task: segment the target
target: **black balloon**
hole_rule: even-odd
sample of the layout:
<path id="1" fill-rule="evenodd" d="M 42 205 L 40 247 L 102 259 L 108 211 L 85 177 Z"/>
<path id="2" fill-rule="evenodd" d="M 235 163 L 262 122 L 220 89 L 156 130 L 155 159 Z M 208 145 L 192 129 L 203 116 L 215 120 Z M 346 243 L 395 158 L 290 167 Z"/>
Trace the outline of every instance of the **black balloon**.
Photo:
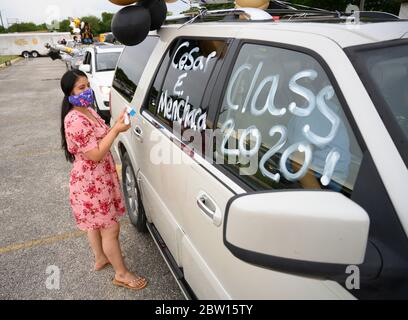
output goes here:
<path id="1" fill-rule="evenodd" d="M 165 20 L 166 18 L 167 12 L 167 8 L 166 3 L 162 0 L 154 0 L 154 1 L 149 7 L 149 9 L 151 17 L 151 23 L 150 30 L 155 30 L 159 29 Z"/>
<path id="2" fill-rule="evenodd" d="M 157 1 L 158 0 L 140 0 L 138 3 L 138 5 L 144 6 L 145 8 L 149 8 L 153 3 Z"/>
<path id="3" fill-rule="evenodd" d="M 151 24 L 151 18 L 149 10 L 142 6 L 138 5 L 131 5 L 123 8 L 118 11 L 114 16 L 112 20 L 111 26 L 112 32 L 116 39 L 123 44 L 128 46 L 132 46 L 138 44 L 144 40 L 148 34 Z"/>

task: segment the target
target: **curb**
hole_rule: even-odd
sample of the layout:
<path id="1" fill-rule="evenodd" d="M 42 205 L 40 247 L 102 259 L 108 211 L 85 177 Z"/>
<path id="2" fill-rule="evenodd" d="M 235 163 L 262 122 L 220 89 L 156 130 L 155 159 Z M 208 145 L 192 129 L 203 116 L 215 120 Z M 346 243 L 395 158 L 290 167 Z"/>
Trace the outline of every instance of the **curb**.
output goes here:
<path id="1" fill-rule="evenodd" d="M 16 62 L 17 62 L 23 59 L 22 57 L 19 57 L 15 58 L 11 60 L 5 62 L 1 64 L 0 65 L 0 69 L 3 68 L 4 68 L 13 64 Z"/>

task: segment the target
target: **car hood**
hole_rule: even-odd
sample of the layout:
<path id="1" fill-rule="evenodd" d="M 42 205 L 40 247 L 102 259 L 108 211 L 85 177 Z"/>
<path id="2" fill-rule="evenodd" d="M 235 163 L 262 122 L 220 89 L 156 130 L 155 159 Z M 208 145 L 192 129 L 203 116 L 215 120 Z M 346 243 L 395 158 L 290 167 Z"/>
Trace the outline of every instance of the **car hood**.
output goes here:
<path id="1" fill-rule="evenodd" d="M 111 86 L 112 84 L 113 79 L 114 75 L 114 71 L 104 71 L 100 72 L 96 72 L 94 76 L 94 82 L 101 86 Z"/>

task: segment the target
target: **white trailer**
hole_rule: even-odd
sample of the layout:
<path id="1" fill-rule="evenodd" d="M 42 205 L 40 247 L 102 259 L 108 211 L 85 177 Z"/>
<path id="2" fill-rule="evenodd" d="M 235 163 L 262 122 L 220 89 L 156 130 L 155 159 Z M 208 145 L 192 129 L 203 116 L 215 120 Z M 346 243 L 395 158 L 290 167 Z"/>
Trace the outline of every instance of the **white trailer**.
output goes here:
<path id="1" fill-rule="evenodd" d="M 32 32 L 34 33 L 14 33 L 0 34 L 0 55 L 20 55 L 24 57 L 36 57 L 47 54 L 48 50 L 45 46 L 46 43 L 53 44 L 55 45 L 59 41 L 63 39 L 67 40 L 72 40 L 72 35 L 68 32 L 53 32 L 45 33 L 37 32 L 39 33 Z"/>

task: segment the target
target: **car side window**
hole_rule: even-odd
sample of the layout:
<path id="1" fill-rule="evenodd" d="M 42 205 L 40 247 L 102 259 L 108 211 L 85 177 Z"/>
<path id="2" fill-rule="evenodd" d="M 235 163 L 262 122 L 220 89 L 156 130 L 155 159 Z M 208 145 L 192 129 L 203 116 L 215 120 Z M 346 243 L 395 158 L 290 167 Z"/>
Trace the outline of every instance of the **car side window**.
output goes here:
<path id="1" fill-rule="evenodd" d="M 87 64 L 91 65 L 92 68 L 91 61 L 91 53 L 88 51 L 87 51 L 84 58 L 83 64 Z"/>
<path id="2" fill-rule="evenodd" d="M 158 37 L 152 36 L 148 36 L 144 41 L 137 45 L 125 47 L 118 63 L 112 85 L 129 103 L 132 100 L 145 67 L 159 39 Z"/>
<path id="3" fill-rule="evenodd" d="M 190 129 L 194 131 L 201 132 L 206 128 L 207 112 L 206 107 L 202 107 L 202 100 L 211 75 L 218 60 L 224 55 L 226 47 L 226 40 L 196 39 L 180 38 L 171 44 L 156 75 L 155 79 L 148 96 L 147 109 L 162 123 L 172 129 L 176 123 L 182 130 Z"/>
<path id="4" fill-rule="evenodd" d="M 257 44 L 243 44 L 235 63 L 224 92 L 223 101 L 218 115 L 217 128 L 219 132 L 214 150 L 214 160 L 252 188 L 260 190 L 271 189 L 329 189 L 341 192 L 350 197 L 362 160 L 362 152 L 332 85 L 325 71 L 315 58 L 304 53 L 292 50 Z"/>
<path id="5" fill-rule="evenodd" d="M 86 51 L 83 61 L 83 64 L 91 66 L 90 67 L 90 71 L 88 72 L 92 73 L 92 68 L 91 57 L 91 53 L 88 51 Z"/>

